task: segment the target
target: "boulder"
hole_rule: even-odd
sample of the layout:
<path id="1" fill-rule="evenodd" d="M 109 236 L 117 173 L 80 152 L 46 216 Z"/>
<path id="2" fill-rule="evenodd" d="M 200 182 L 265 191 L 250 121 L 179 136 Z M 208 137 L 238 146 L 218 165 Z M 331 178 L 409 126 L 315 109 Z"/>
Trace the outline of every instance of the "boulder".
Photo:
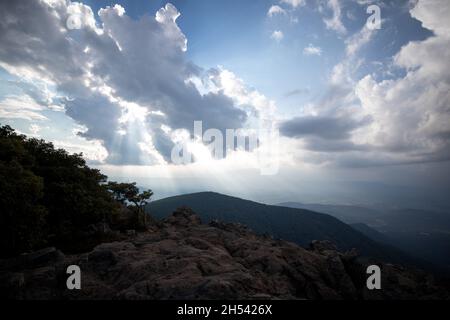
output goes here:
<path id="1" fill-rule="evenodd" d="M 64 259 L 64 254 L 60 251 L 53 247 L 49 247 L 30 253 L 26 253 L 14 258 L 0 260 L 0 270 L 8 270 L 21 269 L 34 268 L 63 261 Z"/>
<path id="2" fill-rule="evenodd" d="M 368 291 L 365 286 L 366 272 L 366 262 L 359 259 L 356 251 L 340 253 L 330 241 L 314 241 L 308 250 L 289 242 L 258 235 L 242 225 L 214 221 L 205 226 L 191 209 L 181 208 L 157 227 L 119 241 L 101 244 L 89 252 L 65 257 L 53 247 L 6 261 L 2 261 L 3 269 L 0 273 L 0 288 L 2 297 L 21 299 L 241 299 L 416 299 L 444 299 L 449 297 L 448 289 L 437 284 L 431 276 L 406 268 L 381 263 L 383 290 Z M 68 291 L 64 285 L 67 278 L 65 267 L 71 264 L 79 265 L 82 272 L 82 291 Z"/>

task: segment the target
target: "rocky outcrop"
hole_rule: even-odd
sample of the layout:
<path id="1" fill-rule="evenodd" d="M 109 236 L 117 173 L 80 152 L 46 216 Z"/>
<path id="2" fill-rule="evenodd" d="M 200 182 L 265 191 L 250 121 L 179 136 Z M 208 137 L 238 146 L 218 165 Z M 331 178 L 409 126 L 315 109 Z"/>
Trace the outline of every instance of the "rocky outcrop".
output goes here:
<path id="1" fill-rule="evenodd" d="M 134 235 L 123 241 L 101 244 L 92 251 L 84 254 L 64 256 L 55 249 L 47 249 L 47 258 L 36 264 L 32 263 L 35 259 L 22 258 L 25 263 L 0 262 L 1 282 L 0 288 L 2 297 L 25 299 L 387 299 L 448 298 L 447 291 L 435 285 L 430 276 L 396 266 L 382 264 L 382 290 L 370 291 L 365 288 L 367 262 L 360 261 L 355 251 L 340 253 L 331 242 L 315 240 L 308 250 L 292 243 L 257 235 L 244 226 L 214 221 L 207 225 L 201 224 L 200 218 L 187 208 L 182 208 L 147 232 Z M 73 263 L 81 267 L 81 290 L 67 290 L 65 268 Z"/>

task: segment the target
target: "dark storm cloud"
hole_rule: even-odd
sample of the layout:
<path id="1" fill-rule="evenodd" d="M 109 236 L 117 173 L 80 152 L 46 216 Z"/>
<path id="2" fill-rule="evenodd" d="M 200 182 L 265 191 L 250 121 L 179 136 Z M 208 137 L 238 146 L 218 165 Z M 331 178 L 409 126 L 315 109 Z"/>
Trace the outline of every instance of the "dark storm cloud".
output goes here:
<path id="1" fill-rule="evenodd" d="M 367 119 L 359 121 L 349 118 L 344 118 L 320 116 L 307 116 L 303 117 L 297 117 L 281 123 L 280 128 L 280 133 L 285 136 L 293 138 L 316 137 L 327 140 L 344 140 L 349 138 L 352 131 L 364 125 L 368 124 L 371 120 Z"/>
<path id="2" fill-rule="evenodd" d="M 7 71 L 21 75 L 28 73 L 33 78 L 41 78 L 53 82 L 58 90 L 69 97 L 66 104 L 67 114 L 87 128 L 84 138 L 101 140 L 110 154 L 108 161 L 120 164 L 136 164 L 142 162 L 142 151 L 138 144 L 145 142 L 145 134 L 151 134 L 154 147 L 168 161 L 173 143 L 167 133 L 160 129 L 162 124 L 174 129 L 183 128 L 192 131 L 194 120 L 202 120 L 204 130 L 211 128 L 221 129 L 242 127 L 247 119 L 247 113 L 235 106 L 232 100 L 220 91 L 203 95 L 186 79 L 193 76 L 201 77 L 204 70 L 187 60 L 185 52 L 187 40 L 175 22 L 179 14 L 176 8 L 169 4 L 157 12 L 156 16 L 145 15 L 137 20 L 130 19 L 119 5 L 99 10 L 101 29 L 95 23 L 94 16 L 90 8 L 80 3 L 58 1 L 48 4 L 44 1 L 20 1 L 1 1 L 0 6 L 2 17 L 0 24 L 0 63 Z M 143 122 L 149 132 L 128 132 L 119 137 L 117 133 L 124 127 L 119 120 L 124 110 L 119 101 L 131 102 L 143 107 L 148 111 Z M 82 26 L 81 30 L 67 30 L 66 25 L 67 17 L 75 12 L 81 17 Z M 163 117 L 155 116 L 155 112 L 164 113 Z"/>
<path id="3" fill-rule="evenodd" d="M 315 137 L 311 136 L 304 140 L 305 144 L 305 148 L 311 151 L 322 152 L 337 152 L 360 151 L 368 151 L 374 149 L 367 145 L 359 145 L 352 142 L 348 140 L 342 139 L 344 140 L 338 140 L 334 139 L 332 140 Z"/>

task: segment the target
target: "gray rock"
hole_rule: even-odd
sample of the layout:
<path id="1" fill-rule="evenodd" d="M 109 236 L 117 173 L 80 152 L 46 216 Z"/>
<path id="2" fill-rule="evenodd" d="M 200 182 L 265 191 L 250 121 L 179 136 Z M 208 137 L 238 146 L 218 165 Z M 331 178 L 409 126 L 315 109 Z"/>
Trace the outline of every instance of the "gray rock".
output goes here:
<path id="1" fill-rule="evenodd" d="M 30 253 L 23 254 L 15 258 L 7 259 L 0 260 L 0 270 L 8 270 L 19 269 L 34 268 L 63 261 L 64 259 L 64 254 L 60 251 L 53 247 L 49 247 Z"/>
<path id="2" fill-rule="evenodd" d="M 134 237 L 136 235 L 136 231 L 134 230 L 126 230 L 126 235 L 130 237 Z"/>
<path id="3" fill-rule="evenodd" d="M 309 250 L 288 242 L 257 235 L 241 225 L 216 221 L 204 226 L 190 209 L 178 209 L 173 215 L 151 230 L 137 234 L 131 239 L 99 245 L 90 252 L 66 257 L 63 262 L 55 262 L 56 249 L 46 250 L 30 255 L 27 260 L 46 264 L 40 267 L 25 268 L 28 264 L 16 265 L 17 271 L 0 272 L 2 297 L 33 299 L 38 298 L 55 299 L 401 299 L 432 298 L 444 299 L 449 297 L 447 289 L 437 285 L 431 277 L 417 271 L 392 265 L 382 265 L 383 277 L 383 288 L 381 292 L 367 291 L 361 278 L 366 277 L 364 263 L 356 259 L 357 252 L 340 253 L 329 241 L 314 241 Z M 65 288 L 66 275 L 60 265 L 79 264 L 82 270 L 82 291 L 69 293 Z"/>

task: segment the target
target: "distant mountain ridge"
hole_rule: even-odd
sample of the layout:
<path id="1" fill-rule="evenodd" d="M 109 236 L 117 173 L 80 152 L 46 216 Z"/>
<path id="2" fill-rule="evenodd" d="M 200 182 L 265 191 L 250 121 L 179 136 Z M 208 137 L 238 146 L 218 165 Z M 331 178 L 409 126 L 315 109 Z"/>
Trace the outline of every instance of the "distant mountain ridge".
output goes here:
<path id="1" fill-rule="evenodd" d="M 362 255 L 399 263 L 415 263 L 413 259 L 399 250 L 376 242 L 350 226 L 329 215 L 301 209 L 297 209 L 263 204 L 213 192 L 201 192 L 171 197 L 155 201 L 148 205 L 146 209 L 152 216 L 158 219 L 166 218 L 179 207 L 188 207 L 193 210 L 207 223 L 213 220 L 235 223 L 240 223 L 246 225 L 254 231 L 261 234 L 268 234 L 276 238 L 294 242 L 306 247 L 314 240 L 328 240 L 333 242 L 342 250 L 349 250 L 355 247 Z"/>
<path id="2" fill-rule="evenodd" d="M 329 214 L 348 224 L 368 237 L 378 242 L 396 247 L 410 255 L 433 264 L 438 272 L 450 273 L 450 214 L 442 212 L 413 209 L 393 209 L 379 210 L 358 206 L 354 206 L 319 204 L 305 204 L 297 202 L 286 202 L 279 205 L 295 208 L 307 209 L 323 213 Z"/>
<path id="3" fill-rule="evenodd" d="M 377 223 L 377 217 L 381 215 L 381 212 L 373 209 L 360 206 L 346 205 L 313 204 L 308 203 L 308 204 L 297 202 L 283 202 L 276 205 L 287 207 L 300 209 L 304 209 L 327 214 L 331 215 L 346 223 L 350 224 L 355 223 L 363 223 L 367 224 L 372 225 Z"/>

